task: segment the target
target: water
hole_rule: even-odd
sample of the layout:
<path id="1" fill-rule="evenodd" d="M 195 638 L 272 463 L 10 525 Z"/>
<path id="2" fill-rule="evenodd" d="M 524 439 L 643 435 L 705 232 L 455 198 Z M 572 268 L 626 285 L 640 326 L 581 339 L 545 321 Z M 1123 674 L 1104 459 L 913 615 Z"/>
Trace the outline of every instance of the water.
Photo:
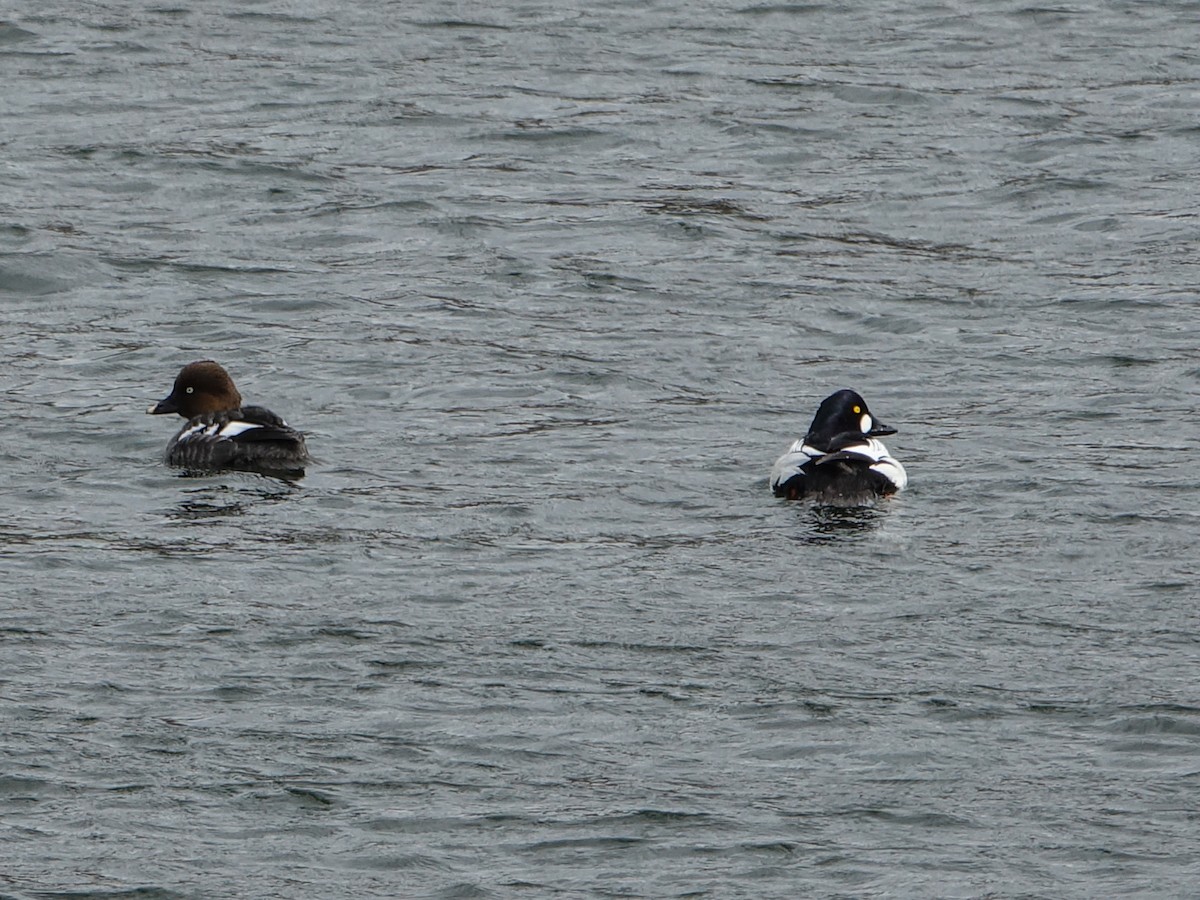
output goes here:
<path id="1" fill-rule="evenodd" d="M 0 452 L 2 897 L 63 897 L 1182 896 L 1195 892 L 1200 719 L 1194 450 L 1199 390 L 1195 187 L 1200 77 L 1192 4 L 895 4 L 868 10 L 818 4 L 456 4 L 210 3 L 196 6 L 49 3 L 7 13 L 0 29 L 0 299 L 3 303 Z M 182 479 L 158 461 L 175 424 L 143 415 L 185 361 L 220 359 L 249 400 L 267 404 L 306 431 L 318 464 L 296 485 L 242 474 Z M 887 444 L 910 471 L 911 490 L 875 510 L 813 510 L 771 498 L 766 470 L 829 391 L 853 385 L 898 433 Z"/>

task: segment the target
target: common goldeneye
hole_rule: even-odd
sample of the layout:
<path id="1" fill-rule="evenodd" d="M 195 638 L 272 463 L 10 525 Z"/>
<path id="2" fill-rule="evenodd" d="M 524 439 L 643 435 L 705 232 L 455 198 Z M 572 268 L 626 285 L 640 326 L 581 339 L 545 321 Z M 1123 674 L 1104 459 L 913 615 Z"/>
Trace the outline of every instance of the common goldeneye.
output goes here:
<path id="1" fill-rule="evenodd" d="M 907 473 L 876 436 L 895 434 L 896 429 L 885 426 L 873 417 L 862 397 L 852 390 L 842 389 L 822 401 L 806 435 L 793 443 L 775 463 L 771 472 L 770 483 L 775 496 L 794 500 L 803 498 L 825 503 L 860 504 L 879 496 L 892 495 L 907 486 Z"/>
<path id="2" fill-rule="evenodd" d="M 241 397 L 228 373 L 215 361 L 204 360 L 189 363 L 179 373 L 170 394 L 146 411 L 150 414 L 178 413 L 188 421 L 167 445 L 164 461 L 169 465 L 196 470 L 235 469 L 302 474 L 309 457 L 303 435 L 271 411 L 259 406 L 243 406 Z"/>

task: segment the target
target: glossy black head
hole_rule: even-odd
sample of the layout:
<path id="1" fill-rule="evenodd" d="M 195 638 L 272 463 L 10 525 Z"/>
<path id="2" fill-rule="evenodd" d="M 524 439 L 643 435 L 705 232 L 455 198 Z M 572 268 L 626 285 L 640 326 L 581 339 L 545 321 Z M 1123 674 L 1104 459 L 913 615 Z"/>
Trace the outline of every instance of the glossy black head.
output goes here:
<path id="1" fill-rule="evenodd" d="M 147 411 L 151 414 L 177 413 L 189 420 L 202 414 L 238 409 L 242 403 L 242 399 L 228 373 L 218 364 L 209 359 L 188 364 L 179 373 L 170 394 Z"/>
<path id="2" fill-rule="evenodd" d="M 874 418 L 862 397 L 855 391 L 843 389 L 826 398 L 820 405 L 805 440 L 823 450 L 833 438 L 844 435 L 860 435 L 864 437 L 875 437 L 897 433 L 896 429 L 888 427 Z"/>

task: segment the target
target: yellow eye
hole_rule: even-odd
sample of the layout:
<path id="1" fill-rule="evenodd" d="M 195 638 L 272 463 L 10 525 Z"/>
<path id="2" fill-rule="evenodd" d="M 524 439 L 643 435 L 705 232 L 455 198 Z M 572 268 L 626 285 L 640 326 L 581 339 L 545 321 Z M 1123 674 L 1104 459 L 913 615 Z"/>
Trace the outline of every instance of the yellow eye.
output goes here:
<path id="1" fill-rule="evenodd" d="M 190 386 L 186 388 L 186 392 L 187 394 L 191 394 L 194 392 L 194 388 Z M 857 407 L 856 410 L 857 412 Z"/>
<path id="2" fill-rule="evenodd" d="M 861 408 L 857 405 L 853 406 L 853 411 L 856 415 L 857 414 L 861 412 Z"/>

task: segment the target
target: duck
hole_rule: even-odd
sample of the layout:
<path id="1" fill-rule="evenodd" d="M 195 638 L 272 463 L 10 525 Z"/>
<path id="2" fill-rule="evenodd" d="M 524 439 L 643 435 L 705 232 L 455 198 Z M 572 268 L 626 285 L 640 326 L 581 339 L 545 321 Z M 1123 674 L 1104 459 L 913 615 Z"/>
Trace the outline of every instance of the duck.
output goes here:
<path id="1" fill-rule="evenodd" d="M 840 389 L 822 401 L 805 436 L 795 441 L 773 465 L 770 476 L 770 486 L 775 496 L 792 500 L 804 499 L 832 505 L 863 505 L 904 490 L 908 483 L 907 473 L 901 463 L 892 456 L 879 437 L 897 433 L 895 429 L 885 425 L 873 416 L 862 396 L 852 389 Z"/>
<path id="2" fill-rule="evenodd" d="M 303 475 L 305 465 L 310 459 L 303 434 L 288 425 L 280 416 L 261 406 L 246 405 L 227 371 L 214 360 L 199 360 L 185 365 L 178 374 L 170 394 L 146 410 L 153 415 L 176 413 L 187 421 L 168 444 L 164 456 L 166 465 L 196 471 L 231 469 Z"/>

